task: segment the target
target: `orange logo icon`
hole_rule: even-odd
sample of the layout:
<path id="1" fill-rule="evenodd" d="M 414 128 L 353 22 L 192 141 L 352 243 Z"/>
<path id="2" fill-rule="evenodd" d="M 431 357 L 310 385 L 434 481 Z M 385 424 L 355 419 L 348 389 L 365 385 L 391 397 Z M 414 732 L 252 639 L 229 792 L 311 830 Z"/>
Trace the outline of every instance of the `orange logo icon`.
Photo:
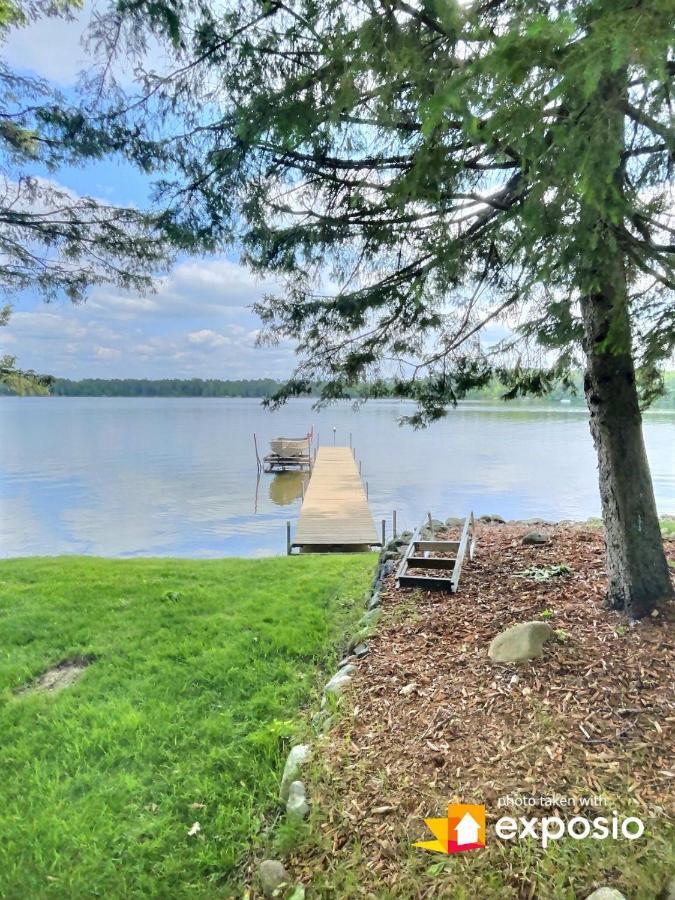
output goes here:
<path id="1" fill-rule="evenodd" d="M 447 818 L 435 818 L 425 819 L 425 823 L 436 839 L 429 841 L 418 841 L 413 845 L 434 852 L 449 854 L 481 848 L 485 846 L 485 805 L 451 803 L 448 807 L 448 813 Z"/>

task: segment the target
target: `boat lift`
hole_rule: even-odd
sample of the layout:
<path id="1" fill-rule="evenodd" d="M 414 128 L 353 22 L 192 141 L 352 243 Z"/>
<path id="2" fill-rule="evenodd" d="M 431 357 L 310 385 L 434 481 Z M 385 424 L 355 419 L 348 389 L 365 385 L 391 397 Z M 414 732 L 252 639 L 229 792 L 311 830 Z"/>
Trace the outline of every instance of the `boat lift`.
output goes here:
<path id="1" fill-rule="evenodd" d="M 270 441 L 270 453 L 260 458 L 256 434 L 253 435 L 258 473 L 274 473 L 278 472 L 310 470 L 312 466 L 312 449 L 314 437 L 313 425 L 304 437 L 296 438 L 289 438 L 279 437 Z"/>

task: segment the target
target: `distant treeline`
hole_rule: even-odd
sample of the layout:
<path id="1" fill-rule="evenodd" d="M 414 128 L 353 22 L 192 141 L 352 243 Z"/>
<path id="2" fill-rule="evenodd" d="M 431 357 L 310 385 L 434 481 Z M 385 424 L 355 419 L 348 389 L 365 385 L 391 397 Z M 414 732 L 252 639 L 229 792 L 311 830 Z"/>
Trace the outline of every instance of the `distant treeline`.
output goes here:
<path id="1" fill-rule="evenodd" d="M 50 388 L 50 393 L 55 396 L 86 397 L 240 397 L 262 398 L 272 395 L 282 383 L 272 379 L 249 379 L 231 380 L 209 379 L 107 379 L 91 378 L 76 380 L 55 378 Z M 467 399 L 499 400 L 504 392 L 504 386 L 495 380 L 485 387 L 468 393 Z M 572 402 L 584 403 L 581 374 L 575 379 L 577 392 L 576 396 L 560 386 L 553 389 L 545 399 L 556 401 L 569 398 Z M 665 372 L 666 395 L 658 399 L 653 406 L 660 408 L 675 408 L 675 372 Z M 361 395 L 362 390 L 357 387 L 350 394 L 355 398 Z M 7 388 L 0 385 L 0 394 L 13 393 Z M 319 393 L 320 386 L 316 385 L 315 394 Z"/>
<path id="2" fill-rule="evenodd" d="M 52 395 L 62 396 L 123 397 L 252 397 L 261 398 L 271 395 L 280 385 L 272 379 L 252 379 L 230 380 L 206 379 L 164 379 L 158 380 L 136 379 L 105 379 L 89 378 L 79 380 L 55 379 L 50 391 Z"/>

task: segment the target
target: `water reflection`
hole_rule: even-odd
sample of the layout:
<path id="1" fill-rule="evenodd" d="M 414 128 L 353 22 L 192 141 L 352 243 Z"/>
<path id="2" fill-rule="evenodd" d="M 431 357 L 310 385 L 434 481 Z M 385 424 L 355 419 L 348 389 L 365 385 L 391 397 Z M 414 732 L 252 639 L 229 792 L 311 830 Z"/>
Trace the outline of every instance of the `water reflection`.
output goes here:
<path id="1" fill-rule="evenodd" d="M 307 475 L 301 471 L 289 471 L 278 473 L 272 476 L 269 488 L 269 497 L 276 506 L 287 506 L 291 504 L 302 497 Z"/>
<path id="2" fill-rule="evenodd" d="M 342 444 L 352 441 L 369 487 L 370 506 L 377 523 L 396 510 L 399 530 L 414 528 L 429 511 L 438 516 L 497 513 L 509 518 L 585 518 L 599 513 L 596 462 L 584 409 L 570 405 L 536 406 L 465 404 L 423 432 L 397 426 L 399 417 L 411 407 L 386 400 L 354 410 L 348 403 L 314 412 L 310 401 L 296 400 L 275 414 L 262 409 L 257 400 L 57 398 L 0 398 L 0 554 L 7 556 L 77 552 L 113 556 L 146 555 L 216 556 L 285 553 L 285 520 L 296 523 L 301 502 L 303 472 L 262 475 L 257 485 L 252 435 L 256 432 L 261 447 L 278 434 L 303 434 L 312 424 L 324 444 Z M 645 418 L 645 437 L 660 511 L 675 512 L 675 414 L 654 412 Z"/>

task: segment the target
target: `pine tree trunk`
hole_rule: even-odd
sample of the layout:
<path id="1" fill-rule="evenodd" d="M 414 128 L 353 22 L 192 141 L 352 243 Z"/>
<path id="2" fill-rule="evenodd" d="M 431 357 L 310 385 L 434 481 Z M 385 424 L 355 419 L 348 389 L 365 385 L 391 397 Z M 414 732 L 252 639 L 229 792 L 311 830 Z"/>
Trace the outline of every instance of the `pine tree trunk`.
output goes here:
<path id="1" fill-rule="evenodd" d="M 587 366 L 584 385 L 590 416 L 590 427 L 598 458 L 600 492 L 606 539 L 608 583 L 607 606 L 624 611 L 633 620 L 649 615 L 658 602 L 674 595 L 662 541 L 649 467 L 643 440 L 641 416 L 632 354 L 623 262 L 620 257 L 615 261 L 613 278 L 605 291 L 588 297 L 582 302 Z"/>

